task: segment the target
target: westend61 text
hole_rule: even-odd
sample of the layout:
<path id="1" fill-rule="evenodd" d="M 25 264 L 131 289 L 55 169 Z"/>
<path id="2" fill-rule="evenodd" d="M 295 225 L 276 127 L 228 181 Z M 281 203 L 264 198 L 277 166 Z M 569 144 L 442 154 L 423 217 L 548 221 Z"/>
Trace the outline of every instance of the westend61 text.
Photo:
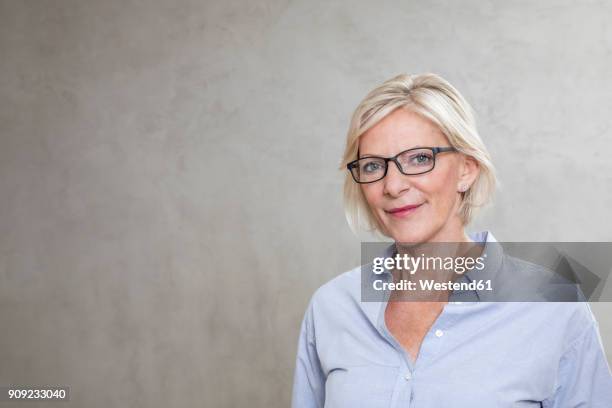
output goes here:
<path id="1" fill-rule="evenodd" d="M 374 290 L 381 291 L 389 290 L 392 291 L 415 291 L 415 290 L 430 291 L 493 291 L 492 287 L 491 280 L 476 280 L 469 282 L 452 282 L 454 281 L 441 282 L 432 279 L 428 280 L 419 280 L 419 286 L 415 281 L 401 280 L 397 282 L 385 282 L 382 280 L 375 280 L 373 283 Z"/>

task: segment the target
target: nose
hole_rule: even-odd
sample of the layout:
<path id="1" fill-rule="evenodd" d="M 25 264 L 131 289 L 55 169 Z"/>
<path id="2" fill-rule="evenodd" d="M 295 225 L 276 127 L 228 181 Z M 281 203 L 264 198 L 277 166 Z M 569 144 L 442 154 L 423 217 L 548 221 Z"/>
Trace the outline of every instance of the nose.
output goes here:
<path id="1" fill-rule="evenodd" d="M 388 167 L 386 176 L 382 180 L 384 184 L 384 193 L 393 197 L 398 197 L 404 191 L 410 188 L 410 184 L 409 177 L 401 173 L 396 163 L 391 161 L 388 162 Z"/>

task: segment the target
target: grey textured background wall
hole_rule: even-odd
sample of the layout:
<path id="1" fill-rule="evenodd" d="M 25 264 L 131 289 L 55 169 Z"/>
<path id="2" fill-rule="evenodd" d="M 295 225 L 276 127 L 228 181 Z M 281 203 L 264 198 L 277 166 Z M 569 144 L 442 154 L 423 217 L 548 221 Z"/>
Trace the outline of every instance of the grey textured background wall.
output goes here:
<path id="1" fill-rule="evenodd" d="M 359 241 L 346 226 L 341 205 L 341 173 L 337 170 L 350 114 L 365 93 L 385 79 L 402 72 L 436 72 L 453 82 L 474 105 L 482 134 L 498 166 L 502 187 L 495 203 L 470 229 L 489 229 L 502 240 L 612 241 L 608 211 L 612 206 L 611 118 L 612 5 L 597 1 L 399 1 L 386 3 L 345 1 L 166 1 L 0 0 L 0 384 L 64 384 L 72 386 L 72 401 L 65 406 L 287 407 L 289 401 L 298 328 L 309 296 L 321 283 L 359 264 Z M 595 304 L 609 357 L 612 351 L 612 304 Z"/>

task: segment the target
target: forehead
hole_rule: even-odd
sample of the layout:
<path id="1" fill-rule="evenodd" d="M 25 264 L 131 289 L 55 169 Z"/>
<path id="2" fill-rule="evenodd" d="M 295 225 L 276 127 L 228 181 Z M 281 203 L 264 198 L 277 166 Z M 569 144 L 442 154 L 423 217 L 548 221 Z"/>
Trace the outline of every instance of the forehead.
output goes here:
<path id="1" fill-rule="evenodd" d="M 438 127 L 430 120 L 412 111 L 400 107 L 388 115 L 382 120 L 362 135 L 359 142 L 359 150 L 360 156 L 367 155 L 372 155 L 393 156 L 401 151 L 416 147 L 428 147 L 445 146 L 449 145 L 447 139 Z"/>

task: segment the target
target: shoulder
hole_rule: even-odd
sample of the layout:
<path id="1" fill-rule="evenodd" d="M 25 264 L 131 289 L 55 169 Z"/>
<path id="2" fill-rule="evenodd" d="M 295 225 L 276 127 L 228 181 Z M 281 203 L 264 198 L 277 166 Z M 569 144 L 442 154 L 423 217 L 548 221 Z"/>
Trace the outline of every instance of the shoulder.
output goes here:
<path id="1" fill-rule="evenodd" d="M 306 314 L 306 318 L 314 328 L 319 328 L 319 335 L 323 332 L 336 332 L 342 328 L 354 328 L 373 320 L 377 306 L 375 302 L 362 302 L 361 293 L 362 282 L 361 277 L 362 266 L 358 266 L 333 278 L 319 287 L 311 297 Z"/>
<path id="2" fill-rule="evenodd" d="M 373 278 L 374 259 L 381 256 L 387 256 L 394 251 L 395 246 L 385 242 L 381 242 L 369 248 L 364 259 L 370 259 L 373 261 L 364 263 L 345 272 L 328 281 L 319 287 L 314 293 L 311 300 L 311 304 L 315 307 L 324 307 L 325 305 L 342 306 L 348 306 L 352 307 L 357 303 L 361 303 L 362 297 L 362 285 L 366 282 Z M 362 252 L 362 260 L 364 255 Z"/>
<path id="3" fill-rule="evenodd" d="M 565 330 L 566 348 L 584 335 L 598 325 L 595 317 L 590 307 L 588 302 L 557 302 L 557 312 L 565 317 Z"/>
<path id="4" fill-rule="evenodd" d="M 579 339 L 586 333 L 593 329 L 597 324 L 588 302 L 514 302 L 506 304 L 519 313 L 511 314 L 518 320 L 525 323 L 520 325 L 525 328 L 530 326 L 532 335 L 536 337 L 540 336 L 548 339 L 547 344 L 551 345 L 556 343 L 561 350 L 566 349 Z"/>
<path id="5" fill-rule="evenodd" d="M 337 306 L 342 304 L 359 300 L 361 285 L 361 266 L 358 266 L 337 276 L 320 286 L 313 294 L 310 301 L 311 305 L 314 309 L 319 309 L 331 306 Z"/>

